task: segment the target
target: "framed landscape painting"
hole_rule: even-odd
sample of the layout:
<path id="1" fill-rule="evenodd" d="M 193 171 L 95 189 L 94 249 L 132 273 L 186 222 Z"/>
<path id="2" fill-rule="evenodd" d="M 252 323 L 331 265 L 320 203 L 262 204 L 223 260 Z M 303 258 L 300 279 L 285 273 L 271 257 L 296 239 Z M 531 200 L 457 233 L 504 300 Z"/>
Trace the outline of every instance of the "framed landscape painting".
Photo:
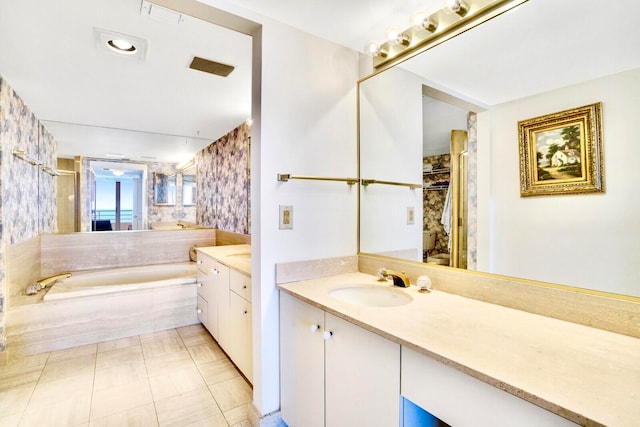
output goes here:
<path id="1" fill-rule="evenodd" d="M 525 120 L 518 122 L 520 161 L 520 175 L 521 197 L 531 196 L 605 192 L 602 133 L 602 103 L 594 103 L 589 105 Z"/>

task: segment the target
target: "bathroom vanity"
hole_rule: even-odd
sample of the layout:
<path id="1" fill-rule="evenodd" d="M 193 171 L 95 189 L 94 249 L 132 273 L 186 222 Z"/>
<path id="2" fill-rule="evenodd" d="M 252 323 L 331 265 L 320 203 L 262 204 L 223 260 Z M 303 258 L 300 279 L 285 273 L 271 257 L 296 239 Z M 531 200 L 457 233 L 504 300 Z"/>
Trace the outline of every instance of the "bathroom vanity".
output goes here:
<path id="1" fill-rule="evenodd" d="M 380 285 L 372 275 L 355 272 L 328 277 L 279 284 L 281 299 L 281 400 L 283 420 L 293 427 L 312 424 L 303 413 L 314 414 L 312 418 L 324 417 L 328 425 L 355 425 L 348 420 L 368 419 L 367 425 L 391 426 L 400 424 L 399 398 L 403 396 L 450 425 L 501 426 L 524 425 L 564 426 L 569 425 L 632 425 L 640 416 L 638 388 L 640 373 L 637 357 L 640 352 L 639 339 L 434 290 L 429 293 L 420 293 L 415 285 L 405 289 L 392 289 L 406 294 L 410 299 L 395 306 L 378 306 L 366 299 L 339 300 L 332 291 L 339 288 L 376 287 L 391 288 L 390 282 Z"/>
<path id="2" fill-rule="evenodd" d="M 251 245 L 228 245 L 224 246 L 203 247 L 197 248 L 198 256 L 197 311 L 199 320 L 207 329 L 218 343 L 249 381 L 252 381 L 252 350 L 251 267 Z"/>

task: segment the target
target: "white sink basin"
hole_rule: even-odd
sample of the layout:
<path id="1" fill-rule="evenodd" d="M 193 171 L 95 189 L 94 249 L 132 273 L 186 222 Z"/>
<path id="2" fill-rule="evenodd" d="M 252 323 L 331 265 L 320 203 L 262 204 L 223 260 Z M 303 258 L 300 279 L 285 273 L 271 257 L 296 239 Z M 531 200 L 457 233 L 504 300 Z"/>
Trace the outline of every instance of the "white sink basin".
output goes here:
<path id="1" fill-rule="evenodd" d="M 375 307 L 392 307 L 406 305 L 414 299 L 409 295 L 401 290 L 389 287 L 375 286 L 350 286 L 329 291 L 329 295 L 334 298 L 343 302 L 357 305 Z"/>

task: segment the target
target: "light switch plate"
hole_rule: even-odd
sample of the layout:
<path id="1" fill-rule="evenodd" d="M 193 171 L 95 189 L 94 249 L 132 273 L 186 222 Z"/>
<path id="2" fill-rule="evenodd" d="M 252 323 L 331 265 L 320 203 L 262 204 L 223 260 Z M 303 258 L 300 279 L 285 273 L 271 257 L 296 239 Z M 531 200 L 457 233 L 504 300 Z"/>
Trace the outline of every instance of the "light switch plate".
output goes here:
<path id="1" fill-rule="evenodd" d="M 279 205 L 279 229 L 293 229 L 293 206 L 288 205 Z"/>
<path id="2" fill-rule="evenodd" d="M 407 225 L 414 225 L 415 223 L 415 209 L 413 206 L 409 206 L 408 208 L 407 206 Z"/>

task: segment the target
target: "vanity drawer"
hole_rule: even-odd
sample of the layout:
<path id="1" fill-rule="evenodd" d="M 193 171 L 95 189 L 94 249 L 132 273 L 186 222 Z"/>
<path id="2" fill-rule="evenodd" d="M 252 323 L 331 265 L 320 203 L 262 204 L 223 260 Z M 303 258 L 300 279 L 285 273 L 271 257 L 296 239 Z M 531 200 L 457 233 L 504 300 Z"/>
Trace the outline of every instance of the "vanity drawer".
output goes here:
<path id="1" fill-rule="evenodd" d="M 203 254 L 202 252 L 198 252 L 197 264 L 198 268 L 202 273 L 207 274 L 211 274 L 212 270 L 215 268 L 216 260 L 208 256 Z"/>
<path id="2" fill-rule="evenodd" d="M 246 301 L 251 302 L 251 278 L 235 270 L 231 269 L 230 272 L 230 282 L 229 286 L 231 290 L 241 297 L 245 299 Z"/>
<path id="3" fill-rule="evenodd" d="M 203 299 L 200 295 L 198 295 L 197 300 L 197 307 L 196 305 L 197 314 L 198 318 L 202 324 L 208 327 L 208 306 L 207 301 Z"/>

